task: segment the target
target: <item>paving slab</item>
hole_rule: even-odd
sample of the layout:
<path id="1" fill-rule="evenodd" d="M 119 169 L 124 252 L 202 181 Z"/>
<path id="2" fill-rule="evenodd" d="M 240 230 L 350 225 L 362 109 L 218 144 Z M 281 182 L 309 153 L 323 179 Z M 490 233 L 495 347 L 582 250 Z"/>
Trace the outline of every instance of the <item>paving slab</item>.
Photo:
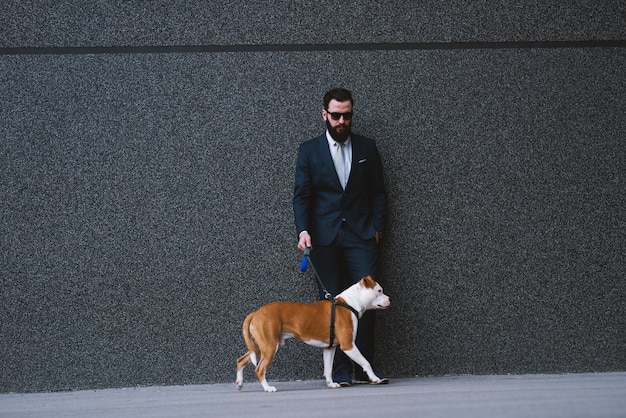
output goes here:
<path id="1" fill-rule="evenodd" d="M 334 417 L 344 416 L 355 417 L 613 417 L 626 417 L 626 372 L 550 375 L 456 376 L 392 379 L 389 385 L 356 385 L 347 388 L 327 389 L 324 380 L 271 382 L 279 391 L 275 393 L 264 393 L 258 381 L 248 381 L 241 391 L 236 390 L 234 384 L 215 384 L 180 386 L 158 386 L 47 393 L 15 394 L 0 394 L 0 417 L 21 417 L 25 418 L 46 417 L 77 417 L 86 418 L 109 417 L 123 418 L 160 417 Z"/>

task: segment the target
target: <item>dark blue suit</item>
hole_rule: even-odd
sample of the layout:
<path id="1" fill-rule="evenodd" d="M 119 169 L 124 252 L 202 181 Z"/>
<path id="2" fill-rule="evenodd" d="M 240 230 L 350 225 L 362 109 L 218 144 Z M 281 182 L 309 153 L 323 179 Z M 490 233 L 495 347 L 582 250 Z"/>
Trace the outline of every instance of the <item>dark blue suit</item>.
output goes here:
<path id="1" fill-rule="evenodd" d="M 357 135 L 351 134 L 352 160 L 350 175 L 344 192 L 337 175 L 326 134 L 300 144 L 296 168 L 293 205 L 297 233 L 308 230 L 312 241 L 311 259 L 317 272 L 330 293 L 334 296 L 366 275 L 376 276 L 377 255 L 378 251 L 375 234 L 383 231 L 386 212 L 386 194 L 381 159 L 374 140 Z M 374 344 L 374 312 L 369 312 L 360 320 L 356 343 L 363 355 L 372 363 Z M 338 351 L 335 360 L 335 374 L 346 375 L 347 357 Z M 325 296 L 320 288 L 320 298 Z M 346 275 L 348 280 L 342 280 Z"/>
<path id="2" fill-rule="evenodd" d="M 352 163 L 350 175 L 345 192 L 342 188 L 338 178 L 325 134 L 300 145 L 296 169 L 293 207 L 297 232 L 307 230 L 312 237 L 314 246 L 328 246 L 336 236 L 343 222 L 360 238 L 364 240 L 373 238 L 376 231 L 383 231 L 386 211 L 386 197 L 381 160 L 375 142 L 370 139 L 356 135 L 351 135 L 352 149 Z"/>

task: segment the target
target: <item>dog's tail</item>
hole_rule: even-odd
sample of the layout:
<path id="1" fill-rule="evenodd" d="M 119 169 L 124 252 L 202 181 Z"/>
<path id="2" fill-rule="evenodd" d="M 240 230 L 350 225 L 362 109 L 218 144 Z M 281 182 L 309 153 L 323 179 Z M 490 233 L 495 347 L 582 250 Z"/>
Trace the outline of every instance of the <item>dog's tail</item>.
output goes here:
<path id="1" fill-rule="evenodd" d="M 254 339 L 250 332 L 250 325 L 254 317 L 255 311 L 246 316 L 242 326 L 242 332 L 245 343 L 247 348 L 250 355 L 250 359 L 255 366 L 257 365 L 258 358 L 260 354 L 260 350 L 258 345 Z"/>
<path id="2" fill-rule="evenodd" d="M 242 390 L 244 380 L 243 371 L 244 367 L 252 362 L 256 368 L 258 360 L 259 354 L 259 347 L 250 333 L 250 325 L 254 316 L 254 312 L 245 317 L 242 327 L 242 332 L 245 343 L 248 350 L 245 354 L 236 359 L 236 365 L 237 376 L 235 382 L 237 389 Z"/>

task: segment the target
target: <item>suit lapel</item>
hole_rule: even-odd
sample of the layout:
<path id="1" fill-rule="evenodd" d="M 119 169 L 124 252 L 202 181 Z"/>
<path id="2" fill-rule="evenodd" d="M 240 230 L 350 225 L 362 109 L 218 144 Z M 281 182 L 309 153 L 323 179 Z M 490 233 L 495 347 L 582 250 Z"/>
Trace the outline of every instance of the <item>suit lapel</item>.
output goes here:
<path id="1" fill-rule="evenodd" d="M 356 135 L 352 134 L 351 138 L 352 156 L 350 173 L 346 187 L 346 191 L 350 186 L 353 181 L 353 177 L 355 180 L 359 175 L 360 165 L 361 165 L 360 161 L 363 161 L 364 157 L 362 155 L 363 149 L 361 143 Z"/>
<path id="2" fill-rule="evenodd" d="M 328 141 L 325 132 L 322 136 L 318 138 L 319 155 L 322 156 L 320 161 L 320 165 L 321 172 L 332 172 L 334 175 L 331 177 L 335 179 L 334 183 L 338 188 L 343 190 L 335 167 L 334 162 Z"/>

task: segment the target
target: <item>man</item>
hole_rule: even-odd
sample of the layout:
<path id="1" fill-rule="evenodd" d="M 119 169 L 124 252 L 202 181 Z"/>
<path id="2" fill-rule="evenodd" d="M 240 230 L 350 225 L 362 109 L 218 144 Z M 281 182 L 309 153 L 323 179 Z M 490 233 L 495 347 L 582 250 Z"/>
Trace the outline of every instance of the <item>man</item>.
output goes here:
<path id="1" fill-rule="evenodd" d="M 338 88 L 325 93 L 322 116 L 327 128 L 325 133 L 300 145 L 296 167 L 293 205 L 296 229 L 299 237 L 298 247 L 302 252 L 307 247 L 311 247 L 311 260 L 328 291 L 334 296 L 348 286 L 368 275 L 376 276 L 378 244 L 382 236 L 386 211 L 386 194 L 381 160 L 375 141 L 352 133 L 353 98 L 350 91 Z M 364 356 L 372 363 L 374 352 L 374 311 L 369 311 L 359 321 L 356 344 Z M 341 351 L 337 349 L 334 363 L 333 380 L 343 386 L 349 386 L 352 382 L 352 361 Z M 356 365 L 355 380 L 360 382 L 369 380 L 360 367 Z M 320 297 L 324 299 L 324 293 L 320 287 Z M 345 272 L 347 276 L 347 283 L 342 280 Z"/>

